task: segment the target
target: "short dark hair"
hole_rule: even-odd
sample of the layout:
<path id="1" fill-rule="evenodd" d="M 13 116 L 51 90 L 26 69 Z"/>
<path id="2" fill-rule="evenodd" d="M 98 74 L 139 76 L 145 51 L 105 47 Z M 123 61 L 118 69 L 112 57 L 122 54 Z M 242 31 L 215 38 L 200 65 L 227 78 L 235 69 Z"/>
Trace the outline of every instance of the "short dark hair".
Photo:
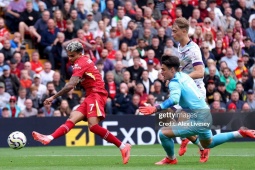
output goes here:
<path id="1" fill-rule="evenodd" d="M 163 55 L 161 58 L 161 63 L 165 65 L 169 68 L 175 67 L 173 68 L 177 71 L 178 71 L 180 66 L 180 62 L 178 57 L 171 55 Z"/>

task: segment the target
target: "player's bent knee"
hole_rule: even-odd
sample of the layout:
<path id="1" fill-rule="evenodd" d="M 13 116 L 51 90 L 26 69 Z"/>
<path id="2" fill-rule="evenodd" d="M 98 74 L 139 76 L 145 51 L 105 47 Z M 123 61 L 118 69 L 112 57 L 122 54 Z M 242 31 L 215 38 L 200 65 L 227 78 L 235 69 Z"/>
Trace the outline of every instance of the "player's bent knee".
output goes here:
<path id="1" fill-rule="evenodd" d="M 84 119 L 85 117 L 81 112 L 77 111 L 72 111 L 68 119 L 71 121 L 76 124 L 78 122 Z"/>

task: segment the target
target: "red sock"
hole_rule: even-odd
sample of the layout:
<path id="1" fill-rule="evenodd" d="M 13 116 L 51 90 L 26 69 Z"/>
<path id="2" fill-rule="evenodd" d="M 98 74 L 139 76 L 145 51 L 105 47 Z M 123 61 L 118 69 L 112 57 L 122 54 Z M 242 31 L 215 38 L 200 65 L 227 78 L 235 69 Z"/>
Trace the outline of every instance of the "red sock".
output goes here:
<path id="1" fill-rule="evenodd" d="M 120 146 L 122 142 L 108 131 L 108 130 L 102 127 L 97 124 L 95 125 L 93 125 L 90 129 L 90 131 L 98 135 L 102 138 L 109 142 L 114 144 L 118 147 L 120 147 Z"/>
<path id="2" fill-rule="evenodd" d="M 72 121 L 68 120 L 64 123 L 66 124 L 62 124 L 59 128 L 55 130 L 55 132 L 50 135 L 53 136 L 54 140 L 55 139 L 59 137 L 64 135 L 72 129 L 75 125 Z"/>

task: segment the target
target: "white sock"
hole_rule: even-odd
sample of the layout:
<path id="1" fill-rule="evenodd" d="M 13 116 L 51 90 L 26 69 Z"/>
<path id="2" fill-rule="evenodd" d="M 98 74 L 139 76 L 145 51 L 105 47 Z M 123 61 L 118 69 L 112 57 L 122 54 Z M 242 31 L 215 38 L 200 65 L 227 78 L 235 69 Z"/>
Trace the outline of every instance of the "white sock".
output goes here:
<path id="1" fill-rule="evenodd" d="M 118 148 L 121 150 L 125 148 L 125 144 L 121 143 L 120 147 Z"/>
<path id="2" fill-rule="evenodd" d="M 169 159 L 172 160 L 176 159 L 176 156 L 174 155 L 172 156 L 168 156 Z"/>
<path id="3" fill-rule="evenodd" d="M 180 136 L 181 140 L 185 140 L 186 138 L 181 137 Z"/>
<path id="4" fill-rule="evenodd" d="M 198 146 L 200 150 L 204 150 L 204 149 L 201 144 L 200 142 L 199 142 L 195 144 L 194 142 L 194 144 Z"/>
<path id="5" fill-rule="evenodd" d="M 51 140 L 55 139 L 54 138 L 53 136 L 49 135 L 46 136 Z"/>
<path id="6" fill-rule="evenodd" d="M 233 134 L 235 138 L 243 138 L 243 137 L 238 131 L 234 131 Z"/>

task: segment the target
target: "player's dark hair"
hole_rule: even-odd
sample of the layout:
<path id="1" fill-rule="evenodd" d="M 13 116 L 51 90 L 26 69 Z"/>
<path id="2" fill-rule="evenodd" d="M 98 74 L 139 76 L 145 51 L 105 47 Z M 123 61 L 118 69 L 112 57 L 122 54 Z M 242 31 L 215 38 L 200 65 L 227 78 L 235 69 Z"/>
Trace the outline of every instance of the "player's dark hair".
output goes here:
<path id="1" fill-rule="evenodd" d="M 179 71 L 180 63 L 179 58 L 175 56 L 171 55 L 163 55 L 161 58 L 161 63 L 165 65 L 170 69 L 170 68 L 175 67 L 173 68 L 177 71 Z"/>

